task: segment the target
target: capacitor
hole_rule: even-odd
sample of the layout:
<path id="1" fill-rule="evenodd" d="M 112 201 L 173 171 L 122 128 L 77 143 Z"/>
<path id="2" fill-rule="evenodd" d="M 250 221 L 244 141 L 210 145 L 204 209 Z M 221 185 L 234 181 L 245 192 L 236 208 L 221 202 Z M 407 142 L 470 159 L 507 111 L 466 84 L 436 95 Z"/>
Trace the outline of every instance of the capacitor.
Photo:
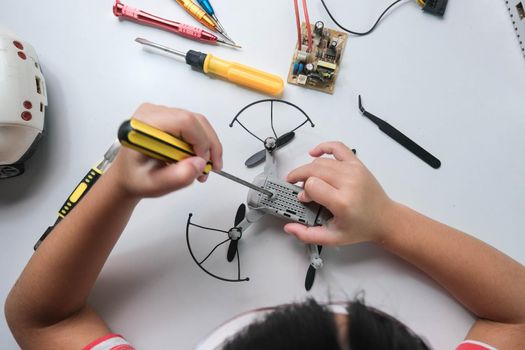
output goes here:
<path id="1" fill-rule="evenodd" d="M 308 74 L 313 72 L 314 70 L 314 65 L 311 63 L 309 63 L 305 65 L 305 69 Z"/>
<path id="2" fill-rule="evenodd" d="M 336 48 L 338 44 L 338 40 L 332 40 L 329 45 L 329 48 L 334 49 Z"/>
<path id="3" fill-rule="evenodd" d="M 303 71 L 304 67 L 303 63 L 299 63 L 298 69 L 298 73 L 296 74 L 301 74 Z"/>
<path id="4" fill-rule="evenodd" d="M 300 64 L 299 62 L 295 62 L 293 68 L 293 73 L 291 74 L 296 75 L 297 75 L 299 71 Z"/>
<path id="5" fill-rule="evenodd" d="M 315 23 L 314 32 L 314 33 L 322 37 L 323 36 L 324 24 L 322 21 L 318 21 Z"/>

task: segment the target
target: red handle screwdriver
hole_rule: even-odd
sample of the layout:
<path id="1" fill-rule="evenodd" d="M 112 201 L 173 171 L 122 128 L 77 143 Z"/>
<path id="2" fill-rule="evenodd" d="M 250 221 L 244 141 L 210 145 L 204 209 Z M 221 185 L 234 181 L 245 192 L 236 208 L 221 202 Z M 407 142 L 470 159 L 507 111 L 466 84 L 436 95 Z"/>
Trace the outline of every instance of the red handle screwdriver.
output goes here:
<path id="1" fill-rule="evenodd" d="M 222 44 L 237 48 L 241 47 L 230 43 L 220 39 L 213 34 L 196 27 L 162 18 L 133 7 L 131 7 L 120 2 L 120 0 L 116 0 L 113 9 L 115 16 L 129 19 L 166 30 L 188 38 L 210 44 Z"/>

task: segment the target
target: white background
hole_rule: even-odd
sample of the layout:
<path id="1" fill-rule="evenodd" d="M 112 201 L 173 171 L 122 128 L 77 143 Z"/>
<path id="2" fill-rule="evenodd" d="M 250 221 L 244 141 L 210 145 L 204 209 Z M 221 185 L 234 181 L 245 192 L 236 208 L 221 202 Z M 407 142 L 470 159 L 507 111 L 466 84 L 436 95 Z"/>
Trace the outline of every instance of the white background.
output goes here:
<path id="1" fill-rule="evenodd" d="M 358 149 L 359 155 L 392 197 L 427 215 L 471 233 L 524 263 L 525 192 L 523 155 L 525 64 L 503 1 L 483 0 L 451 0 L 444 20 L 423 13 L 414 1 L 407 2 L 385 18 L 373 35 L 349 40 L 334 96 L 287 85 L 283 98 L 302 106 L 317 126 L 299 131 L 295 141 L 278 154 L 281 175 L 307 160 L 306 150 L 323 140 L 339 139 Z M 0 299 L 2 303 L 32 252 L 32 245 L 54 218 L 57 210 L 82 176 L 115 138 L 118 125 L 143 101 L 189 109 L 207 115 L 219 133 L 225 149 L 225 169 L 249 180 L 262 169 L 246 169 L 242 162 L 261 147 L 237 126 L 229 129 L 228 124 L 240 107 L 265 96 L 199 74 L 173 59 L 144 50 L 132 40 L 139 35 L 182 50 L 197 49 L 286 76 L 295 44 L 296 34 L 292 1 L 214 1 L 216 12 L 232 37 L 244 46 L 242 51 L 199 44 L 156 29 L 116 19 L 112 13 L 112 1 L 58 1 L 1 0 L 0 23 L 34 45 L 42 63 L 49 96 L 47 132 L 24 177 L 0 181 Z M 217 325 L 240 312 L 257 307 L 304 299 L 308 295 L 339 300 L 364 290 L 369 303 L 395 315 L 427 338 L 435 349 L 452 349 L 464 336 L 474 319 L 435 283 L 399 259 L 371 245 L 324 249 L 325 266 L 310 294 L 304 292 L 303 283 L 308 261 L 303 245 L 281 232 L 282 221 L 267 218 L 246 232 L 241 242 L 242 274 L 251 278 L 249 283 L 227 284 L 208 277 L 191 261 L 183 236 L 188 212 L 195 212 L 195 221 L 225 229 L 231 227 L 235 211 L 246 195 L 246 189 L 212 174 L 209 183 L 140 204 L 103 271 L 91 299 L 114 330 L 123 334 L 140 349 L 168 346 L 188 350 Z M 442 169 L 433 170 L 382 133 L 358 113 L 357 94 L 362 94 L 367 108 L 399 128 L 442 160 Z M 352 29 L 366 29 L 390 1 L 327 1 L 337 18 Z M 128 3 L 165 17 L 195 23 L 173 0 L 132 0 Z M 310 0 L 310 21 L 323 20 L 329 28 L 335 28 L 319 1 Z M 0 348 L 18 348 L 0 317 Z M 218 258 L 217 272 L 232 273 L 233 269 Z M 265 126 L 269 113 L 261 113 L 258 123 Z"/>

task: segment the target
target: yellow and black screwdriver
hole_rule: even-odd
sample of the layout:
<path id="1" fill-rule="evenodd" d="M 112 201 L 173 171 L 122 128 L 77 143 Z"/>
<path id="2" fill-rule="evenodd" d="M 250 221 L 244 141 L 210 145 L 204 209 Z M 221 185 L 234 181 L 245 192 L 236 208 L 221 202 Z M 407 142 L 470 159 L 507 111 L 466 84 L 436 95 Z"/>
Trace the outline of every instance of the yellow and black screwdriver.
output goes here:
<path id="1" fill-rule="evenodd" d="M 52 231 L 59 222 L 69 214 L 76 205 L 80 202 L 106 170 L 109 168 L 116 156 L 121 144 L 126 147 L 133 149 L 153 158 L 170 163 L 176 162 L 191 157 L 195 155 L 191 146 L 185 142 L 136 119 L 130 119 L 122 124 L 118 132 L 118 137 L 119 141 L 115 141 L 106 152 L 103 159 L 94 166 L 89 171 L 75 188 L 58 212 L 58 217 L 53 225 L 48 228 L 33 247 L 35 251 Z M 256 191 L 260 192 L 269 197 L 273 196 L 272 192 L 255 185 L 223 171 L 212 169 L 212 163 L 208 162 L 202 174 L 207 174 L 213 172 Z"/>
<path id="2" fill-rule="evenodd" d="M 89 191 L 103 174 L 110 166 L 115 158 L 120 148 L 120 145 L 118 141 L 114 141 L 110 148 L 105 153 L 103 159 L 98 162 L 92 167 L 78 184 L 68 197 L 58 212 L 58 216 L 54 224 L 47 229 L 34 246 L 33 249 L 36 250 L 40 245 L 53 230 L 57 224 L 69 214 L 72 210 Z"/>
<path id="3" fill-rule="evenodd" d="M 284 89 L 284 81 L 278 76 L 250 67 L 234 62 L 227 61 L 214 56 L 213 55 L 191 50 L 186 53 L 171 48 L 142 38 L 136 38 L 135 41 L 143 45 L 149 46 L 184 58 L 187 64 L 204 73 L 218 76 L 237 85 L 243 86 L 260 92 L 274 96 L 280 96 Z"/>
<path id="4" fill-rule="evenodd" d="M 133 149 L 153 158 L 170 163 L 180 161 L 195 156 L 191 145 L 169 134 L 136 119 L 130 119 L 121 125 L 118 132 L 118 138 L 123 146 L 129 148 Z M 220 170 L 216 170 L 212 168 L 212 163 L 208 162 L 203 173 L 206 174 L 213 172 L 256 191 L 264 194 L 269 197 L 273 196 L 272 192 L 225 172 Z"/>

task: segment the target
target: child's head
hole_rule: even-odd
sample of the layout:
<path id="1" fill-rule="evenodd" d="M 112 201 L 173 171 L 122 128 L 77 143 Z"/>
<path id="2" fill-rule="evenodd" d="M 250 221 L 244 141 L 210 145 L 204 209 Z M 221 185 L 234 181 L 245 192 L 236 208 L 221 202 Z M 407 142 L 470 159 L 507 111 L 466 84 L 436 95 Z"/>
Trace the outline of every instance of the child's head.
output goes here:
<path id="1" fill-rule="evenodd" d="M 403 349 L 428 350 L 429 348 L 424 341 L 398 320 L 378 310 L 368 307 L 361 300 L 356 300 L 346 305 L 346 315 L 334 312 L 330 306 L 317 304 L 312 298 L 305 302 L 278 307 L 263 319 L 248 326 L 229 340 L 223 350 L 233 350 L 248 349 L 252 350 L 265 349 L 279 350 L 283 349 L 320 350 L 341 350 L 345 349 L 358 350 L 362 349 L 387 350 Z"/>

